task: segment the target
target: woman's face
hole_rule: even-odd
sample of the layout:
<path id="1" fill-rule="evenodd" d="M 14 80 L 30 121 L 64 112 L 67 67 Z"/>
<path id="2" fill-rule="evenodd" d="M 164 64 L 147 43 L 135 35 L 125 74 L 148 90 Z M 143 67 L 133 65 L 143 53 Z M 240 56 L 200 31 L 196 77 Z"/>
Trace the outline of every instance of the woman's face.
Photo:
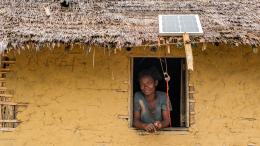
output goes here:
<path id="1" fill-rule="evenodd" d="M 151 76 L 144 76 L 140 79 L 139 83 L 140 81 L 140 88 L 143 93 L 147 96 L 148 96 L 155 93 L 156 87 L 158 83 L 158 81 L 153 79 Z"/>

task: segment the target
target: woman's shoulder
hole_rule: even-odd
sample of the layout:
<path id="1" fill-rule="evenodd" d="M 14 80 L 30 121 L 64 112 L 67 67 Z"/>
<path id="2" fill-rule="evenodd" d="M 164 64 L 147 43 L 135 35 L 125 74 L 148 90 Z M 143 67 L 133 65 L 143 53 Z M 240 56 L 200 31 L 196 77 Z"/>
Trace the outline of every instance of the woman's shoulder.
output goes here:
<path id="1" fill-rule="evenodd" d="M 157 97 L 161 100 L 166 100 L 167 96 L 165 92 L 160 91 L 156 91 L 156 93 Z"/>
<path id="2" fill-rule="evenodd" d="M 157 96 L 162 97 L 166 97 L 166 93 L 161 91 L 156 91 Z"/>
<path id="3" fill-rule="evenodd" d="M 138 91 L 136 93 L 135 91 L 134 98 L 137 99 L 142 98 L 144 96 L 142 92 Z"/>

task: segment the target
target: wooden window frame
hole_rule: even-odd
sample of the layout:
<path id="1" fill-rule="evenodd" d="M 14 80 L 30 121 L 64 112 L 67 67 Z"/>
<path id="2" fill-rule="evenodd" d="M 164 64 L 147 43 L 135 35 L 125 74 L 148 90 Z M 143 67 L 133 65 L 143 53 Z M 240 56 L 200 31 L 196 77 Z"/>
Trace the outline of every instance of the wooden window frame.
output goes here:
<path id="1" fill-rule="evenodd" d="M 156 58 L 160 57 L 171 58 L 181 58 L 186 59 L 186 57 L 182 57 L 164 56 L 129 56 L 129 80 L 130 82 L 128 103 L 129 103 L 128 112 L 129 113 L 128 124 L 129 128 L 140 131 L 144 131 L 142 130 L 140 130 L 134 127 L 133 126 L 133 88 L 133 74 L 134 62 L 134 58 L 142 57 L 143 58 Z M 185 70 L 186 82 L 185 86 L 186 92 L 185 90 L 186 104 L 186 123 L 185 127 L 171 127 L 162 129 L 161 131 L 168 132 L 173 132 L 179 134 L 187 134 L 187 133 L 190 129 L 190 110 L 189 89 L 189 72 L 187 67 L 187 63 L 185 63 Z"/>

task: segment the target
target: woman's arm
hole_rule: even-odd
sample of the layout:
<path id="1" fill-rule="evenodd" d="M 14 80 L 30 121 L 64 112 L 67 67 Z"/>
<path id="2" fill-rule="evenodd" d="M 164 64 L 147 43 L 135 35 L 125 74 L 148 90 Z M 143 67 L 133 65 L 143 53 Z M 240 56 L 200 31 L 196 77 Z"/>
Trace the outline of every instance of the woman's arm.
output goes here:
<path id="1" fill-rule="evenodd" d="M 140 119 L 141 119 L 140 116 L 141 118 L 140 112 L 134 112 L 134 123 L 133 123 L 136 128 L 145 130 L 149 132 L 155 132 L 156 130 L 156 128 L 154 124 L 152 123 L 147 124 L 143 123 Z"/>
<path id="2" fill-rule="evenodd" d="M 166 111 L 168 110 L 164 111 L 163 110 L 163 115 L 162 128 L 168 127 L 171 121 L 170 120 L 170 116 L 169 118 L 170 112 L 171 111 Z"/>
<path id="3" fill-rule="evenodd" d="M 167 111 L 164 111 L 162 112 L 163 116 L 163 120 L 161 121 L 157 121 L 153 124 L 155 125 L 157 129 L 160 129 L 168 127 L 170 123 L 170 120 L 169 113 L 170 115 L 169 111 L 165 110 Z"/>
<path id="4" fill-rule="evenodd" d="M 145 123 L 141 122 L 140 117 L 140 112 L 134 112 L 134 124 L 133 122 L 134 126 L 135 127 L 140 129 L 144 129 L 144 124 Z"/>

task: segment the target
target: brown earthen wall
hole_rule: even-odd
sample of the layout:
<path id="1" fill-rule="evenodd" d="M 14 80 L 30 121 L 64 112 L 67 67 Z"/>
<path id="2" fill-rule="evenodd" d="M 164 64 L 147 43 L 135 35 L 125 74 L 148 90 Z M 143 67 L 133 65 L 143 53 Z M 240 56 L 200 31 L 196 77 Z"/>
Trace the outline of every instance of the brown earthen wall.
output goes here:
<path id="1" fill-rule="evenodd" d="M 161 132 L 157 135 L 153 134 L 149 135 L 141 135 L 136 131 L 128 127 L 128 121 L 117 117 L 120 115 L 128 115 L 130 85 L 129 76 L 130 61 L 129 56 L 134 55 L 150 55 L 155 56 L 164 54 L 163 52 L 151 53 L 148 49 L 138 48 L 129 53 L 124 51 L 110 54 L 102 49 L 93 47 L 89 54 L 84 54 L 76 45 L 71 54 L 65 53 L 62 48 L 57 48 L 51 51 L 45 48 L 36 53 L 34 50 L 22 50 L 21 54 L 9 53 L 12 58 L 14 55 L 17 61 L 13 68 L 16 71 L 8 75 L 8 87 L 15 90 L 15 101 L 30 103 L 28 107 L 24 109 L 19 109 L 23 112 L 18 113 L 18 119 L 23 121 L 14 132 L 0 132 L 0 146 L 121 146 L 143 145 L 156 146 L 245 146 L 252 144 L 256 146 L 260 144 L 260 53 L 256 54 L 252 53 L 252 49 L 247 47 L 238 47 L 232 48 L 222 45 L 217 47 L 209 46 L 204 52 L 199 48 L 194 49 L 194 70 L 191 77 L 191 81 L 194 85 L 197 93 L 195 94 L 196 104 L 196 121 L 188 133 L 165 132 Z M 167 56 L 183 56 L 184 52 L 180 49 L 176 48 Z M 93 51 L 95 51 L 95 55 L 93 59 Z M 93 68 L 93 60 L 95 61 Z"/>

